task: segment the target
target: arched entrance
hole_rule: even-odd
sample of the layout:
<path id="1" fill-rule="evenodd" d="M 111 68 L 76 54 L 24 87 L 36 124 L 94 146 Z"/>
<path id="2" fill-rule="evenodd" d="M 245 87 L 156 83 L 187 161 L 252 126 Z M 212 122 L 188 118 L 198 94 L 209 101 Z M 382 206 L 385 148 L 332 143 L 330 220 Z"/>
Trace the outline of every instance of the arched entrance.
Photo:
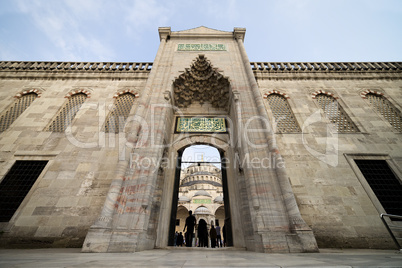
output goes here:
<path id="1" fill-rule="evenodd" d="M 132 252 L 167 246 L 174 231 L 177 211 L 178 193 L 183 152 L 187 147 L 197 144 L 209 144 L 218 149 L 222 160 L 222 177 L 225 217 L 232 229 L 234 246 L 260 252 L 300 252 L 317 250 L 315 239 L 311 230 L 301 217 L 294 194 L 267 115 L 260 91 L 243 46 L 244 29 L 236 28 L 233 33 L 226 33 L 217 39 L 217 35 L 203 32 L 173 35 L 165 28 L 161 28 L 161 45 L 132 120 L 126 124 L 127 139 L 123 143 L 118 165 L 100 216 L 88 233 L 83 248 L 84 252 Z M 195 56 L 195 51 L 178 51 L 180 42 L 208 42 L 199 36 L 207 37 L 212 42 L 218 41 L 228 50 L 219 51 L 205 51 L 206 56 L 202 54 Z M 160 159 L 169 159 L 166 165 Z M 213 68 L 211 60 L 219 66 Z"/>
<path id="2" fill-rule="evenodd" d="M 206 145 L 190 145 L 183 148 L 178 151 L 178 164 L 176 168 L 170 222 L 168 245 L 174 246 L 175 233 L 183 230 L 187 215 L 183 215 L 184 212 L 192 211 L 198 223 L 200 219 L 206 220 L 209 231 L 212 225 L 224 226 L 226 242 L 226 246 L 233 246 L 231 220 L 231 215 L 228 191 L 226 165 L 224 157 L 224 152 L 219 150 L 212 146 Z M 191 245 L 197 245 L 197 230 L 193 235 L 194 239 Z"/>

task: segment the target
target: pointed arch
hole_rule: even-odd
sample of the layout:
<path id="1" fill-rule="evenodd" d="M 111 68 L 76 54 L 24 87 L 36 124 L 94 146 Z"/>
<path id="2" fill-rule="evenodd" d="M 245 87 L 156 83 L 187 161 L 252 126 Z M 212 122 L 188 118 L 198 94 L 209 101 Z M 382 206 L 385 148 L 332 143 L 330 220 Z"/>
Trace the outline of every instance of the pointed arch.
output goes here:
<path id="1" fill-rule="evenodd" d="M 326 116 L 330 121 L 332 123 L 336 126 L 337 131 L 340 133 L 348 133 L 359 132 L 358 128 L 353 122 L 334 96 L 334 94 L 326 92 L 321 91 L 313 94 L 313 99 L 315 99 L 321 108 L 324 112 Z"/>
<path id="2" fill-rule="evenodd" d="M 58 132 L 62 132 L 69 126 L 82 105 L 88 97 L 88 95 L 82 91 L 73 94 L 69 94 L 66 96 L 67 100 L 63 106 L 55 117 L 45 130 L 46 131 Z"/>
<path id="3" fill-rule="evenodd" d="M 393 128 L 400 132 L 402 132 L 402 116 L 400 111 L 385 97 L 383 93 L 378 92 L 374 91 L 365 91 L 361 96 L 365 99 L 367 99 L 370 104 L 373 108 L 375 110 L 381 114 L 391 125 Z"/>
<path id="4" fill-rule="evenodd" d="M 139 95 L 132 92 L 127 90 L 127 91 L 120 92 L 114 96 L 115 100 L 113 107 L 106 119 L 104 129 L 105 132 L 116 133 L 123 132 L 126 121 L 129 115 L 135 99 Z"/>
<path id="5" fill-rule="evenodd" d="M 31 93 L 35 93 L 37 96 L 37 98 L 40 98 L 42 94 L 42 90 L 38 89 L 34 88 L 36 89 L 31 89 L 22 91 L 16 94 L 15 97 L 15 98 L 19 99 L 20 98 L 24 95 Z"/>
<path id="6" fill-rule="evenodd" d="M 275 90 L 276 91 L 270 91 L 266 94 L 264 96 L 267 100 L 271 109 L 273 116 L 275 120 L 276 130 L 281 133 L 295 133 L 302 132 L 293 113 L 287 99 L 289 99 L 288 95 Z"/>
<path id="7" fill-rule="evenodd" d="M 39 94 L 32 90 L 28 91 L 26 91 L 19 93 L 15 96 L 16 100 L 15 101 L 0 117 L 0 133 L 3 132 L 8 129 L 13 122 L 27 109 L 38 96 L 38 95 Z"/>

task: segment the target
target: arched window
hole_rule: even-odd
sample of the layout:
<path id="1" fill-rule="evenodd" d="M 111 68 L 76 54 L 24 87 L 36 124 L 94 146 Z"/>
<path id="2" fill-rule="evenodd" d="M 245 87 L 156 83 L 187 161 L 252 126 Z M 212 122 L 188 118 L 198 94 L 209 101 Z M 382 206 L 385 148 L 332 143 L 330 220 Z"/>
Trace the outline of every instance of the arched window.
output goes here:
<path id="1" fill-rule="evenodd" d="M 276 128 L 278 132 L 283 133 L 289 133 L 302 132 L 289 105 L 285 97 L 279 94 L 271 94 L 267 96 L 267 98 L 269 104 L 276 123 Z"/>
<path id="2" fill-rule="evenodd" d="M 109 114 L 106 120 L 105 127 L 105 132 L 119 133 L 124 131 L 124 126 L 134 102 L 135 97 L 136 96 L 130 93 L 125 93 L 116 98 L 112 111 Z"/>
<path id="3" fill-rule="evenodd" d="M 358 128 L 357 128 L 353 122 L 346 113 L 335 98 L 329 95 L 321 93 L 315 96 L 315 98 L 323 110 L 327 118 L 334 124 L 335 124 L 339 133 L 344 133 L 359 132 Z"/>
<path id="4" fill-rule="evenodd" d="M 374 108 L 397 130 L 402 133 L 402 117 L 400 111 L 388 100 L 384 97 L 384 96 L 372 93 L 368 93 L 366 96 L 367 99 L 373 107 Z"/>
<path id="5" fill-rule="evenodd" d="M 62 132 L 69 126 L 82 105 L 85 101 L 87 97 L 87 95 L 83 93 L 77 93 L 79 94 L 75 94 L 68 98 L 68 100 L 64 105 L 58 114 L 48 127 L 47 126 L 46 131 L 58 132 Z"/>
<path id="6" fill-rule="evenodd" d="M 6 130 L 31 104 L 38 96 L 36 93 L 30 92 L 32 93 L 25 94 L 18 98 L 15 102 L 0 118 L 0 132 L 2 132 Z"/>

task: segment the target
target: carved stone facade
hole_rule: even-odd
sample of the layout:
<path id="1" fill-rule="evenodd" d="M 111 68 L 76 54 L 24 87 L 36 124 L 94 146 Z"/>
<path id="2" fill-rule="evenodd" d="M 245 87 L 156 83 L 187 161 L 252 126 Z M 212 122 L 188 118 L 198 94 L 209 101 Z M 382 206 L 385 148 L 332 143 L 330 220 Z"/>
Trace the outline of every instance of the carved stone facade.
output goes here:
<path id="1" fill-rule="evenodd" d="M 195 144 L 205 144 L 217 148 L 222 158 L 222 190 L 225 214 L 230 231 L 230 245 L 253 251 L 270 253 L 299 252 L 317 252 L 319 247 L 393 248 L 392 240 L 378 216 L 389 209 L 370 185 L 361 168 L 362 163 L 385 163 L 397 181 L 401 180 L 402 154 L 401 119 L 402 95 L 402 62 L 318 63 L 294 62 L 287 63 L 250 62 L 244 46 L 245 28 L 235 28 L 233 32 L 219 31 L 203 27 L 175 32 L 165 26 L 159 29 L 160 45 L 153 63 L 73 62 L 0 62 L 0 120 L 9 120 L 0 134 L 0 193 L 13 193 L 1 201 L 3 217 L 0 223 L 0 246 L 5 247 L 82 247 L 82 252 L 130 252 L 170 246 L 174 235 L 178 204 L 181 155 L 186 148 Z M 229 131 L 220 133 L 200 132 L 177 133 L 174 129 L 179 117 L 225 118 Z M 132 94 L 135 98 L 129 114 L 123 131 L 105 132 L 105 122 L 121 94 Z M 36 177 L 23 177 L 21 181 L 31 183 L 14 210 L 5 205 L 21 188 L 11 175 L 22 163 L 32 167 L 41 174 Z M 80 107 L 65 108 L 61 121 L 69 123 L 63 132 L 46 129 L 61 112 L 66 102 L 80 93 Z M 20 110 L 18 117 L 8 116 L 25 94 L 33 94 Z M 345 121 L 352 123 L 355 131 L 342 131 Z M 271 93 L 282 104 L 269 104 Z M 287 116 L 293 117 L 284 126 L 277 123 Z M 15 183 L 13 189 L 7 188 L 6 181 Z M 322 107 L 321 96 L 328 103 Z"/>
<path id="2" fill-rule="evenodd" d="M 215 108 L 225 108 L 227 109 L 229 101 L 229 81 L 220 74 L 217 69 L 212 67 L 211 63 L 207 60 L 203 54 L 200 54 L 191 66 L 191 68 L 186 68 L 186 71 L 177 78 L 174 82 L 174 91 L 175 105 L 181 108 L 186 108 L 194 102 L 197 102 L 202 105 L 206 102 L 208 102 Z"/>

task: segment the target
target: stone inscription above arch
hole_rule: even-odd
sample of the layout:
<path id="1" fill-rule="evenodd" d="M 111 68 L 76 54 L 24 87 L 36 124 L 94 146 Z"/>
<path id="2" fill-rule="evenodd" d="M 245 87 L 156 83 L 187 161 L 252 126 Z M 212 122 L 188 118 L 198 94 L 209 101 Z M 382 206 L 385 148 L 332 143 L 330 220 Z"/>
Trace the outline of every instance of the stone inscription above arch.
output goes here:
<path id="1" fill-rule="evenodd" d="M 176 105 L 180 108 L 186 108 L 193 103 L 197 102 L 201 104 L 210 103 L 215 108 L 227 108 L 229 101 L 229 80 L 217 71 L 206 58 L 203 54 L 200 54 L 193 63 L 190 68 L 186 68 L 186 71 L 176 78 L 173 84 L 174 86 L 174 100 Z"/>

